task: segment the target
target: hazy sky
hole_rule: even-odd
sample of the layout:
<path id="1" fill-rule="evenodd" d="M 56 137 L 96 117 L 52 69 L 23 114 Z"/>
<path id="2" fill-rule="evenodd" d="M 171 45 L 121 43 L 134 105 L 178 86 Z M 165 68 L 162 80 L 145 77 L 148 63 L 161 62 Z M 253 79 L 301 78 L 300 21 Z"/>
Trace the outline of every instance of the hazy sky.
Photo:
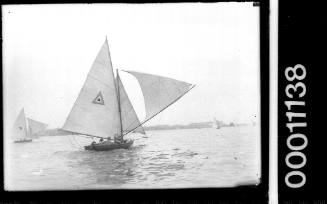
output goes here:
<path id="1" fill-rule="evenodd" d="M 3 35 L 3 75 L 5 123 L 11 125 L 23 106 L 28 117 L 47 123 L 52 127 L 61 127 L 69 113 L 95 58 L 107 35 L 114 69 L 123 69 L 161 75 L 195 84 L 196 87 L 146 125 L 165 124 L 184 124 L 195 122 L 211 121 L 215 117 L 226 122 L 243 122 L 258 121 L 260 109 L 259 64 L 259 7 L 253 7 L 251 3 L 183 3 L 178 4 L 106 4 L 56 5 L 8 5 L 2 7 Z M 144 119 L 144 105 L 140 89 L 135 78 L 127 73 L 121 73 L 122 80 L 140 119 Z"/>

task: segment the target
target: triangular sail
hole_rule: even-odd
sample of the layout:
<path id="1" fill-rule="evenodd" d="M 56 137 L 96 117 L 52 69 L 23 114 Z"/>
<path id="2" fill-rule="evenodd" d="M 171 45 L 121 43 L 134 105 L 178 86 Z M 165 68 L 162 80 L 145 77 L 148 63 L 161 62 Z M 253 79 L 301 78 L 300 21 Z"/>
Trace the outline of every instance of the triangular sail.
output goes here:
<path id="1" fill-rule="evenodd" d="M 143 128 L 140 123 L 140 122 L 132 105 L 127 94 L 121 81 L 119 75 L 117 77 L 118 87 L 119 85 L 119 91 L 121 111 L 122 125 L 123 133 L 130 132 L 131 130 L 135 130 L 132 132 L 142 133 L 140 134 L 145 134 L 145 132 Z"/>
<path id="2" fill-rule="evenodd" d="M 36 134 L 42 132 L 40 131 L 44 131 L 48 125 L 44 123 L 34 120 L 30 118 L 27 118 L 29 130 L 29 133 L 32 137 L 36 137 Z"/>
<path id="3" fill-rule="evenodd" d="M 29 137 L 27 128 L 25 115 L 24 110 L 25 109 L 22 109 L 19 114 L 14 124 L 14 126 L 12 132 L 12 137 L 15 139 L 22 139 L 27 138 Z"/>
<path id="4" fill-rule="evenodd" d="M 88 135 L 103 137 L 111 137 L 116 134 L 120 134 L 120 128 L 121 126 L 119 118 L 118 103 L 116 87 L 114 80 L 113 70 L 110 57 L 108 44 L 106 40 L 98 54 L 88 74 L 87 78 L 71 111 L 62 129 L 73 132 Z"/>
<path id="5" fill-rule="evenodd" d="M 146 116 L 145 121 L 151 118 L 176 101 L 192 88 L 192 84 L 165 77 L 148 74 L 138 72 L 130 71 L 125 71 L 136 77 L 141 87 L 145 102 Z"/>

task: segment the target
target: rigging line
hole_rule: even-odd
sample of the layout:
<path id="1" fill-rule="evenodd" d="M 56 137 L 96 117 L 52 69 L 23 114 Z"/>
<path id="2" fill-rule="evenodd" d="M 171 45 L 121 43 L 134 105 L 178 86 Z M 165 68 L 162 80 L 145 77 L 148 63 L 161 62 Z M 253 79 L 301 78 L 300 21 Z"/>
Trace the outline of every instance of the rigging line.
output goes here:
<path id="1" fill-rule="evenodd" d="M 82 145 L 80 145 L 80 144 L 76 139 L 74 135 L 73 138 L 79 149 L 83 148 L 82 147 Z"/>
<path id="2" fill-rule="evenodd" d="M 79 148 L 76 144 L 76 141 L 73 140 L 74 135 L 73 134 L 70 138 L 71 143 L 72 143 L 74 148 L 76 149 L 80 149 Z"/>
<path id="3" fill-rule="evenodd" d="M 74 138 L 73 140 L 74 136 L 72 136 L 72 140 L 74 145 L 74 148 L 79 149 L 80 149 L 76 142 L 75 140 L 74 142 Z"/>
<path id="4" fill-rule="evenodd" d="M 76 149 L 76 146 L 72 143 L 71 138 L 72 137 L 68 136 L 68 139 L 71 146 L 72 147 Z"/>
<path id="5" fill-rule="evenodd" d="M 76 146 L 78 146 L 77 142 L 74 135 L 73 134 L 72 139 L 73 141 Z"/>
<path id="6" fill-rule="evenodd" d="M 71 135 L 83 136 L 88 137 L 93 137 L 100 138 L 104 139 L 108 137 L 104 137 L 92 135 L 84 133 L 78 132 L 73 132 L 68 130 L 64 130 L 74 134 Z"/>
<path id="7" fill-rule="evenodd" d="M 173 101 L 160 111 L 154 115 L 142 122 L 140 125 L 124 134 L 122 135 L 127 135 L 129 133 L 133 131 L 137 128 L 151 119 L 164 110 L 174 103 L 187 93 L 196 86 L 195 85 L 195 84 L 191 86 L 191 88 L 184 93 L 182 94 L 177 98 Z"/>

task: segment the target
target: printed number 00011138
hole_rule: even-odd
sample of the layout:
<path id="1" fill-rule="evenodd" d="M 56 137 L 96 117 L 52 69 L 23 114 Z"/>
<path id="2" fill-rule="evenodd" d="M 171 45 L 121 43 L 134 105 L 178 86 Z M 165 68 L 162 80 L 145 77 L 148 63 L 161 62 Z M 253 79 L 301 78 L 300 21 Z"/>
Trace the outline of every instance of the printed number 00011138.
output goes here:
<path id="1" fill-rule="evenodd" d="M 291 83 L 286 86 L 285 91 L 287 97 L 293 100 L 285 101 L 287 109 L 286 115 L 288 119 L 288 123 L 286 123 L 286 127 L 290 130 L 290 134 L 288 137 L 286 142 L 288 147 L 291 151 L 286 155 L 285 160 L 287 166 L 293 170 L 289 172 L 285 175 L 285 182 L 288 187 L 293 188 L 299 188 L 303 186 L 306 182 L 306 177 L 304 173 L 300 169 L 305 166 L 307 160 L 305 154 L 300 151 L 307 147 L 308 141 L 307 136 L 298 132 L 302 128 L 307 127 L 307 123 L 302 121 L 306 119 L 306 113 L 291 112 L 293 106 L 299 106 L 304 107 L 306 102 L 302 99 L 306 93 L 306 86 L 302 81 L 306 76 L 306 70 L 304 66 L 300 64 L 298 64 L 293 67 L 287 67 L 285 70 L 285 76 L 287 81 Z M 302 162 L 294 164 L 289 159 L 293 157 L 300 157 Z M 292 140 L 301 138 L 301 145 L 292 145 Z M 291 177 L 298 177 L 300 178 L 299 182 L 291 182 Z M 302 122 L 293 122 L 293 118 L 301 118 Z M 298 74 L 299 70 L 302 73 Z"/>

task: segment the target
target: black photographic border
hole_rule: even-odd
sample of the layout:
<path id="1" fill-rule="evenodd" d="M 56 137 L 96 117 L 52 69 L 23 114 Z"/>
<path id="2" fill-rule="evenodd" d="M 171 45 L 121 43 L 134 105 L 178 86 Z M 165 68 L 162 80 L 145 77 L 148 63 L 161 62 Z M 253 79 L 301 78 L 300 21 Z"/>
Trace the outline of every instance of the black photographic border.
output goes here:
<path id="1" fill-rule="evenodd" d="M 324 96 L 326 92 L 324 82 L 326 81 L 324 72 L 326 55 L 324 50 L 326 43 L 326 35 L 325 31 L 327 15 L 322 4 L 300 0 L 295 3 L 288 1 L 279 1 L 278 50 L 278 157 L 278 198 L 280 203 L 313 203 L 320 204 L 327 203 L 327 191 L 326 185 L 327 181 L 326 148 L 326 118 L 325 120 L 326 101 Z M 294 128 L 294 133 L 304 134 L 307 139 L 307 146 L 303 149 L 297 151 L 304 154 L 306 159 L 306 163 L 303 167 L 297 168 L 290 168 L 286 163 L 286 158 L 292 151 L 287 145 L 287 139 L 291 136 L 290 130 L 285 126 L 289 122 L 286 113 L 288 111 L 296 113 L 305 113 L 306 117 L 296 117 L 290 122 L 306 122 L 308 126 L 304 127 Z M 286 175 L 292 171 L 299 171 L 305 174 L 306 181 L 302 187 L 294 188 L 287 186 L 285 179 Z M 303 65 L 306 70 L 306 77 L 302 80 L 295 80 L 291 81 L 286 79 L 285 70 L 289 67 L 294 67 L 297 65 Z M 306 92 L 303 97 L 299 97 L 300 89 L 296 92 L 290 91 L 294 96 L 292 99 L 286 95 L 286 87 L 290 84 L 294 85 L 298 82 L 302 82 L 306 88 Z M 305 106 L 293 106 L 289 111 L 284 103 L 286 101 L 305 101 Z M 302 160 L 299 156 L 288 160 L 294 164 L 301 164 Z M 303 141 L 300 140 L 292 142 L 295 145 L 300 145 Z M 296 183 L 296 179 L 290 182 Z M 299 176 L 297 181 L 300 181 Z"/>
<path id="2" fill-rule="evenodd" d="M 172 203 L 176 204 L 183 203 L 190 203 L 190 204 L 205 203 L 268 203 L 269 155 L 269 7 L 269 0 L 259 0 L 257 1 L 232 1 L 235 2 L 253 2 L 253 6 L 259 6 L 260 14 L 260 85 L 261 101 L 260 100 L 261 111 L 261 181 L 259 185 L 246 185 L 233 188 L 198 188 L 176 189 L 116 190 L 94 190 L 62 191 L 12 192 L 7 192 L 3 190 L 3 183 L 1 184 L 0 199 L 0 203 L 32 203 L 97 203 L 154 203 L 159 204 Z M 181 1 L 176 2 L 172 1 L 113 1 L 112 3 L 190 3 L 199 1 Z M 11 1 L 7 4 L 43 4 L 46 2 L 36 1 L 19 1 Z M 46 3 L 87 3 L 85 2 L 72 2 L 68 1 L 64 2 L 48 0 Z M 3 168 L 1 168 L 1 176 L 4 177 Z M 223 2 L 227 1 L 212 1 L 211 3 Z M 107 3 L 105 2 L 91 2 L 94 3 Z M 201 1 L 199 2 L 210 3 L 207 1 Z M 3 140 L 1 140 L 3 146 Z"/>

